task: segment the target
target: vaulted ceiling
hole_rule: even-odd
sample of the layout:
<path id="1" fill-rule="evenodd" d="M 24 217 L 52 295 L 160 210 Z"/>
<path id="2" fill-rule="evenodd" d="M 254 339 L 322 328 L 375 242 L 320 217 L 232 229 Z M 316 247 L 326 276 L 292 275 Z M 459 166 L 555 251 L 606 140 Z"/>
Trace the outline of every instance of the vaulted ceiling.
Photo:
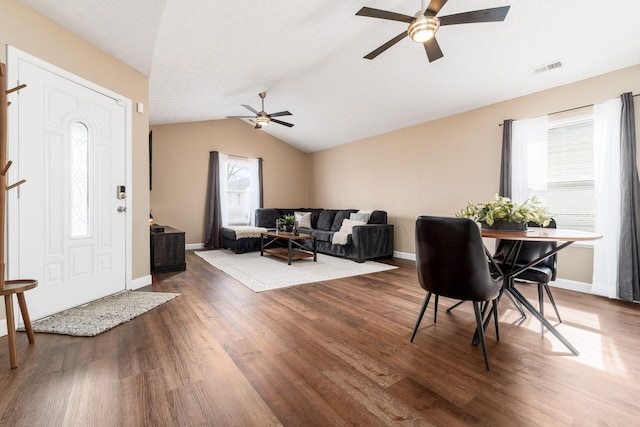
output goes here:
<path id="1" fill-rule="evenodd" d="M 445 57 L 430 64 L 423 47 L 407 38 L 371 61 L 362 57 L 406 29 L 407 24 L 354 15 L 363 6 L 412 15 L 421 8 L 420 0 L 348 0 L 344 1 L 170 0 L 20 0 L 27 5 L 149 77 L 149 115 L 151 124 L 223 119 L 228 115 L 251 114 L 239 104 L 247 104 L 260 111 L 259 92 L 266 91 L 265 110 L 269 112 L 288 110 L 294 114 L 285 120 L 295 124 L 291 129 L 274 123 L 262 130 L 302 150 L 311 152 L 465 111 L 640 63 L 640 24 L 640 0 L 533 0 L 448 0 L 438 16 L 508 5 L 512 6 L 504 22 L 442 26 L 436 36 Z M 532 69 L 560 61 L 561 67 L 537 75 Z"/>

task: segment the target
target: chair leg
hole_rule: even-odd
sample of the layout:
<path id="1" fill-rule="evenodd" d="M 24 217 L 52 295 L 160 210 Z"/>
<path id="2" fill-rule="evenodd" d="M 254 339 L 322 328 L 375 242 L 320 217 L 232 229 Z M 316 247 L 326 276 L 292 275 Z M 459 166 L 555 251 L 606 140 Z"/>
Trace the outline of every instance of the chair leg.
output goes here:
<path id="1" fill-rule="evenodd" d="M 561 318 L 554 299 L 553 297 L 549 286 L 548 283 L 544 283 L 544 288 L 556 314 L 557 318 L 560 323 L 562 323 L 562 319 Z"/>
<path id="2" fill-rule="evenodd" d="M 498 315 L 497 308 L 498 306 L 497 299 L 494 299 L 492 303 L 493 307 L 493 312 L 495 328 L 496 336 L 496 340 L 499 341 L 499 336 Z"/>
<path id="3" fill-rule="evenodd" d="M 438 305 L 439 297 L 436 293 L 435 297 L 434 314 L 434 324 L 436 323 L 437 319 L 437 315 Z"/>
<path id="4" fill-rule="evenodd" d="M 5 304 L 5 308 L 7 327 L 7 331 L 9 347 L 10 365 L 13 370 L 18 367 L 17 357 L 16 334 L 14 319 L 13 302 L 12 296 L 13 295 L 9 294 L 4 296 Z"/>
<path id="5" fill-rule="evenodd" d="M 445 311 L 450 312 L 459 306 L 465 302 L 467 302 L 464 300 L 462 300 L 458 302 L 457 303 L 450 307 Z"/>
<path id="6" fill-rule="evenodd" d="M 24 325 L 28 338 L 29 343 L 35 343 L 35 338 L 30 319 L 26 302 L 25 297 L 23 292 L 17 293 L 17 297 Z"/>
<path id="7" fill-rule="evenodd" d="M 478 333 L 484 357 L 486 369 L 489 371 L 490 370 L 486 345 L 484 332 L 483 321 L 480 310 L 480 303 L 472 300 L 476 320 L 477 328 Z"/>
<path id="8" fill-rule="evenodd" d="M 418 329 L 429 302 L 431 295 L 430 291 L 426 296 L 424 301 L 420 312 L 412 334 L 410 342 L 413 342 Z"/>

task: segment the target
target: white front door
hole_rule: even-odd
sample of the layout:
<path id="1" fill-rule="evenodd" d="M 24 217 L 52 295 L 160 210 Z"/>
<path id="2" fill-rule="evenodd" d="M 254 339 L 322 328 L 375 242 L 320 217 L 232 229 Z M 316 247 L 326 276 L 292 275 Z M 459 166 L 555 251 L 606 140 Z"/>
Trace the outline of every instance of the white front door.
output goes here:
<path id="1" fill-rule="evenodd" d="M 25 60 L 18 58 L 18 80 L 28 86 L 19 93 L 17 105 L 11 105 L 18 110 L 18 148 L 12 151 L 16 177 L 27 180 L 19 189 L 15 208 L 9 210 L 10 229 L 17 230 L 17 236 L 10 235 L 10 239 L 17 239 L 17 244 L 10 244 L 10 254 L 17 247 L 18 259 L 9 270 L 9 279 L 38 279 L 39 286 L 27 294 L 30 316 L 35 319 L 123 290 L 126 286 L 126 199 L 121 199 L 119 187 L 125 185 L 125 109 L 122 103 Z"/>

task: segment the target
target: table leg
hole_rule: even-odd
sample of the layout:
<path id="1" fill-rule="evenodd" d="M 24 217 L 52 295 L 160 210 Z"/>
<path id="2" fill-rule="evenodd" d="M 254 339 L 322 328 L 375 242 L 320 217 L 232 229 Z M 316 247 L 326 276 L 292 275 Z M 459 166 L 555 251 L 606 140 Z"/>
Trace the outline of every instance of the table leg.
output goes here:
<path id="1" fill-rule="evenodd" d="M 16 335 L 14 316 L 12 295 L 4 295 L 5 303 L 5 308 L 6 318 L 8 333 L 9 351 L 10 359 L 10 365 L 12 369 L 18 367 L 17 358 Z"/>
<path id="2" fill-rule="evenodd" d="M 261 240 L 260 255 L 263 256 L 264 254 L 264 237 L 265 239 L 264 235 L 261 235 Z"/>
<path id="3" fill-rule="evenodd" d="M 315 237 L 313 240 L 313 246 L 314 262 L 317 262 L 317 248 L 316 244 L 317 240 Z"/>
<path id="4" fill-rule="evenodd" d="M 516 289 L 510 286 L 507 290 L 518 301 L 535 317 L 557 338 L 575 355 L 579 355 L 579 351 L 564 337 L 560 334 L 552 324 L 534 308 L 529 301 Z"/>
<path id="5" fill-rule="evenodd" d="M 290 239 L 288 239 L 288 265 L 291 265 L 292 245 L 292 240 Z"/>
<path id="6" fill-rule="evenodd" d="M 28 337 L 29 343 L 35 343 L 35 338 L 31 323 L 25 298 L 24 294 L 25 293 L 21 292 L 17 294 L 18 301 L 26 332 Z"/>
<path id="7" fill-rule="evenodd" d="M 539 309 L 540 313 L 544 318 L 544 300 L 542 290 L 543 284 L 538 282 L 537 286 L 538 290 L 538 295 Z M 541 324 L 541 335 L 543 338 L 544 334 L 544 326 L 545 325 Z"/>

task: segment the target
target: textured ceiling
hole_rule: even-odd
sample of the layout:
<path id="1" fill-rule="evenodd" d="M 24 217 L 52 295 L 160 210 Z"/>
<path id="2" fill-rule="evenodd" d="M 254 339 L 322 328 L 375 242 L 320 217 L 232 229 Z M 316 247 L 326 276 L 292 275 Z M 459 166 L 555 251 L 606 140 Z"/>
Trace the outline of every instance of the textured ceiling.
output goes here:
<path id="1" fill-rule="evenodd" d="M 361 57 L 406 29 L 404 23 L 354 16 L 362 5 L 412 15 L 420 8 L 420 0 L 271 1 L 243 0 L 20 0 L 32 8 L 150 77 L 150 124 L 222 119 L 227 115 L 251 114 L 239 105 L 246 104 L 260 110 L 259 92 L 266 91 L 265 110 L 269 113 L 288 109 L 294 115 L 283 119 L 296 125 L 291 129 L 273 123 L 263 130 L 298 148 L 310 152 L 402 128 L 640 63 L 640 26 L 636 22 L 640 9 L 639 0 L 536 0 L 449 0 L 438 16 L 479 9 L 512 5 L 505 22 L 442 26 L 436 35 L 445 57 L 429 64 L 422 47 L 407 38 L 372 61 Z M 562 68 L 535 75 L 532 68 L 562 60 Z"/>

